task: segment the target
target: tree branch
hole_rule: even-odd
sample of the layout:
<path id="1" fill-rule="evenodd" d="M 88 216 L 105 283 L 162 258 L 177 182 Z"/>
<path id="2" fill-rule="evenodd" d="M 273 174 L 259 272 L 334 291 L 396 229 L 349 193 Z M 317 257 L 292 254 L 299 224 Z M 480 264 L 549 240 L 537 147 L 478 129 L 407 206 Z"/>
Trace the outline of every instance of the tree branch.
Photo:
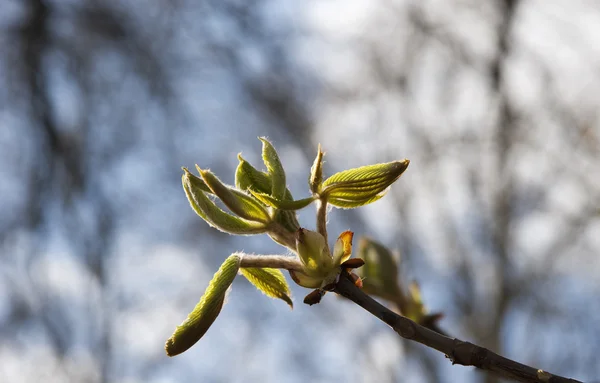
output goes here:
<path id="1" fill-rule="evenodd" d="M 254 255 L 238 252 L 233 254 L 241 257 L 240 263 L 240 267 L 245 268 L 271 268 L 284 269 L 294 271 L 303 271 L 302 263 L 296 258 L 298 257 L 278 255 Z"/>
<path id="2" fill-rule="evenodd" d="M 320 199 L 316 201 L 317 207 L 317 221 L 316 219 L 317 232 L 321 234 L 324 238 L 326 243 L 328 243 L 327 224 L 327 203 L 324 199 Z"/>
<path id="3" fill-rule="evenodd" d="M 337 294 L 341 295 L 357 304 L 387 324 L 403 338 L 417 342 L 441 352 L 455 364 L 475 367 L 492 372 L 498 376 L 520 382 L 559 383 L 583 383 L 576 380 L 555 375 L 548 372 L 525 365 L 503 357 L 485 348 L 457 339 L 447 337 L 420 325 L 409 319 L 393 312 L 373 299 L 354 284 L 348 273 L 343 271 L 333 290 Z"/>

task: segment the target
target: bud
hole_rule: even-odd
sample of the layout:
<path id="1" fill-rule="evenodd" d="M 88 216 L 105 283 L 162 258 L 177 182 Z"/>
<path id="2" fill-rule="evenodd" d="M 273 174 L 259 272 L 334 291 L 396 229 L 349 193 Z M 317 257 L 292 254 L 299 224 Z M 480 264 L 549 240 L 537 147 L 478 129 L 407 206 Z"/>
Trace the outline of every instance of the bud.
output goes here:
<path id="1" fill-rule="evenodd" d="M 195 344 L 207 331 L 221 311 L 227 291 L 237 274 L 240 263 L 240 257 L 233 255 L 226 259 L 219 269 L 214 275 L 200 301 L 182 324 L 178 326 L 173 334 L 167 341 L 165 345 L 165 349 L 168 356 L 175 356 L 185 351 Z"/>
<path id="2" fill-rule="evenodd" d="M 303 302 L 306 304 L 311 305 L 318 304 L 321 300 L 324 295 L 325 295 L 325 291 L 321 289 L 315 289 L 305 297 Z"/>
<path id="3" fill-rule="evenodd" d="M 366 166 L 340 172 L 333 175 L 323 182 L 322 187 L 321 197 L 326 199 L 328 203 L 341 208 L 354 208 L 366 205 L 382 198 L 389 186 L 398 179 L 408 166 L 410 160 L 405 160 Z"/>
<path id="4" fill-rule="evenodd" d="M 297 231 L 296 240 L 297 252 L 304 267 L 304 272 L 310 276 L 324 276 L 328 274 L 333 267 L 333 260 L 329 252 L 328 246 L 323 236 L 317 232 L 312 231 L 301 228 Z"/>
<path id="5" fill-rule="evenodd" d="M 299 271 L 290 270 L 289 273 L 293 281 L 297 284 L 303 287 L 310 288 L 317 288 L 322 286 L 323 282 L 323 278 L 318 276 L 314 277 L 307 274 L 303 272 Z"/>
<path id="6" fill-rule="evenodd" d="M 354 269 L 359 268 L 365 265 L 365 261 L 363 259 L 359 258 L 353 258 L 345 261 L 339 265 L 343 268 L 348 269 Z"/>
<path id="7" fill-rule="evenodd" d="M 207 197 L 201 187 L 199 187 L 196 181 L 198 178 L 193 176 L 188 170 L 184 168 L 184 173 L 182 177 L 182 181 L 183 187 L 189 202 L 194 211 L 210 225 L 226 233 L 242 235 L 247 235 L 263 233 L 267 231 L 267 225 L 263 223 L 248 221 L 230 214 L 221 209 Z"/>
<path id="8" fill-rule="evenodd" d="M 363 282 L 361 278 L 356 274 L 352 272 L 349 273 L 350 278 L 355 285 L 356 286 L 362 289 L 363 287 Z"/>
<path id="9" fill-rule="evenodd" d="M 309 188 L 314 194 L 318 194 L 321 190 L 321 186 L 323 179 L 322 169 L 324 153 L 321 150 L 321 146 L 319 143 L 317 155 L 313 164 L 311 168 L 311 171 L 309 179 Z"/>

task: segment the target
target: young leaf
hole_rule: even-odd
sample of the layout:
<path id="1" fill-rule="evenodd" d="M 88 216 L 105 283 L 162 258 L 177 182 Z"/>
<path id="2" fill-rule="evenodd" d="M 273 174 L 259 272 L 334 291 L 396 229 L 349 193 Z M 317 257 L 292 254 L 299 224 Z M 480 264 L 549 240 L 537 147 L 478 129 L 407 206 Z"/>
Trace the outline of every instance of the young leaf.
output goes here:
<path id="1" fill-rule="evenodd" d="M 285 278 L 280 270 L 271 268 L 241 268 L 240 273 L 259 290 L 269 297 L 282 299 L 293 309 L 293 303 L 290 297 L 290 290 Z"/>
<path id="2" fill-rule="evenodd" d="M 309 179 L 309 187 L 312 192 L 316 194 L 321 191 L 321 186 L 323 179 L 322 164 L 323 166 L 323 156 L 324 154 L 321 149 L 321 145 L 319 143 L 317 155 L 311 168 L 311 171 Z"/>
<path id="3" fill-rule="evenodd" d="M 227 186 L 220 181 L 214 174 L 209 171 L 203 170 L 196 165 L 197 169 L 204 181 L 217 197 L 234 213 L 243 218 L 253 221 L 267 223 L 271 220 L 269 214 L 260 202 L 245 193 Z"/>
<path id="4" fill-rule="evenodd" d="M 321 196 L 327 200 L 327 202 L 335 206 L 345 208 L 353 208 L 362 206 L 375 201 L 382 197 L 388 187 L 399 178 L 406 169 L 409 163 L 408 159 L 394 162 L 366 166 L 340 172 L 333 175 L 323 182 Z"/>
<path id="5" fill-rule="evenodd" d="M 250 190 L 250 192 L 254 197 L 262 202 L 267 205 L 277 209 L 284 210 L 299 210 L 307 206 L 317 199 L 314 197 L 309 197 L 299 200 L 278 200 L 267 194 L 257 192 Z"/>
<path id="6" fill-rule="evenodd" d="M 339 198 L 333 198 L 331 197 L 327 199 L 328 203 L 339 208 L 346 209 L 350 209 L 366 205 L 374 202 L 382 198 L 386 193 L 382 193 L 377 195 L 376 195 L 369 198 L 356 200 Z"/>
<path id="7" fill-rule="evenodd" d="M 191 181 L 195 188 L 203 192 L 213 194 L 212 190 L 209 187 L 202 179 L 193 174 L 189 172 L 187 168 L 183 167 L 182 166 L 182 170 L 189 173 L 190 181 Z"/>
<path id="8" fill-rule="evenodd" d="M 201 299 L 194 309 L 166 342 L 165 349 L 168 356 L 175 356 L 185 351 L 195 344 L 206 332 L 212 324 L 220 312 L 224 302 L 227 291 L 238 272 L 240 261 L 240 256 L 232 255 L 226 259 L 219 269 L 214 275 Z"/>
<path id="9" fill-rule="evenodd" d="M 210 225 L 226 233 L 242 235 L 247 235 L 263 233 L 267 231 L 267 225 L 262 223 L 248 221 L 227 213 L 214 204 L 205 194 L 200 187 L 196 184 L 197 177 L 193 177 L 188 170 L 184 168 L 184 173 L 182 177 L 182 181 L 183 187 L 189 202 L 194 211 Z"/>
<path id="10" fill-rule="evenodd" d="M 248 190 L 248 189 L 263 193 L 270 194 L 272 187 L 271 179 L 267 173 L 260 171 L 252 166 L 249 162 L 242 158 L 241 154 L 238 154 L 239 163 L 236 170 L 235 181 L 236 187 L 242 190 Z"/>
<path id="11" fill-rule="evenodd" d="M 263 144 L 262 154 L 263 160 L 268 171 L 272 183 L 272 187 L 270 192 L 273 197 L 277 199 L 283 199 L 286 188 L 286 178 L 284 169 L 279 159 L 277 152 L 271 143 L 265 137 L 259 137 Z"/>
<path id="12" fill-rule="evenodd" d="M 242 190 L 247 190 L 251 192 L 265 194 L 270 196 L 272 191 L 272 185 L 270 175 L 258 170 L 239 155 L 237 156 L 240 162 L 236 171 L 236 186 Z M 300 227 L 296 215 L 295 211 L 278 211 L 275 217 L 275 221 L 283 226 L 287 230 L 292 233 L 297 231 Z M 286 188 L 283 201 L 292 201 L 293 199 L 291 192 Z M 270 206 L 266 202 L 265 205 Z"/>
<path id="13" fill-rule="evenodd" d="M 365 166 L 347 170 L 337 173 L 328 178 L 323 184 L 324 187 L 329 187 L 333 186 L 337 187 L 341 185 L 352 185 L 356 187 L 366 186 L 370 186 L 384 180 L 389 183 L 391 178 L 394 181 L 405 171 L 408 166 L 410 161 L 406 159 L 404 160 Z"/>

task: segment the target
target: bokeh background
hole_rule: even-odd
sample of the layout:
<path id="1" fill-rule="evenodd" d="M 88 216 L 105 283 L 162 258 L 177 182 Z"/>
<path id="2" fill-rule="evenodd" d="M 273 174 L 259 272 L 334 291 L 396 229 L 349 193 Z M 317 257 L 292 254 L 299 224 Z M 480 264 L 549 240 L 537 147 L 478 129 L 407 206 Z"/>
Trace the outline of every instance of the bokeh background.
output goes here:
<path id="1" fill-rule="evenodd" d="M 235 280 L 228 303 L 207 335 L 188 352 L 171 359 L 164 354 L 163 343 L 196 303 L 220 262 L 234 250 L 268 254 L 286 251 L 265 236 L 231 237 L 210 228 L 191 211 L 180 185 L 181 166 L 209 168 L 232 184 L 237 152 L 259 167 L 261 136 L 268 136 L 278 148 L 295 197 L 308 196 L 307 175 L 319 142 L 327 152 L 326 174 L 365 164 L 410 158 L 411 166 L 383 200 L 359 210 L 333 210 L 329 219 L 333 239 L 342 229 L 369 236 L 402 254 L 401 281 L 419 281 L 427 307 L 446 314 L 439 326 L 453 336 L 475 342 L 516 360 L 585 381 L 600 380 L 600 135 L 600 3 L 593 0 L 382 0 L 254 0 L 134 1 L 0 0 L 0 382 L 498 382 L 495 378 L 466 367 L 452 366 L 441 354 L 399 339 L 391 330 L 358 307 L 328 294 L 320 305 L 309 307 L 300 302 L 308 291 L 294 285 L 295 309 L 264 297 L 244 280 Z M 300 211 L 301 225 L 314 229 L 313 208 Z"/>

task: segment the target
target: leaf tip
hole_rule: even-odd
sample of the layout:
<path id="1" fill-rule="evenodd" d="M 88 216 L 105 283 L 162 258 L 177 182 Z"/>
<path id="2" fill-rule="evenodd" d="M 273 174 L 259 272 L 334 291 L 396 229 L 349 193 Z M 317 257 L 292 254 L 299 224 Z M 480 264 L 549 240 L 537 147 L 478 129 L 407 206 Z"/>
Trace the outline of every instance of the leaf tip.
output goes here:
<path id="1" fill-rule="evenodd" d="M 264 144 L 262 145 L 267 145 L 271 144 L 267 137 L 265 136 L 259 136 L 258 139 Z"/>
<path id="2" fill-rule="evenodd" d="M 167 355 L 167 356 L 171 357 L 175 356 L 179 354 L 179 352 L 177 352 L 174 346 L 174 342 L 173 337 L 172 337 L 168 339 L 165 344 L 165 351 Z"/>
<path id="3" fill-rule="evenodd" d="M 293 310 L 293 302 L 291 298 L 287 295 L 285 295 L 280 298 L 283 300 L 287 303 L 290 308 L 290 310 Z"/>

